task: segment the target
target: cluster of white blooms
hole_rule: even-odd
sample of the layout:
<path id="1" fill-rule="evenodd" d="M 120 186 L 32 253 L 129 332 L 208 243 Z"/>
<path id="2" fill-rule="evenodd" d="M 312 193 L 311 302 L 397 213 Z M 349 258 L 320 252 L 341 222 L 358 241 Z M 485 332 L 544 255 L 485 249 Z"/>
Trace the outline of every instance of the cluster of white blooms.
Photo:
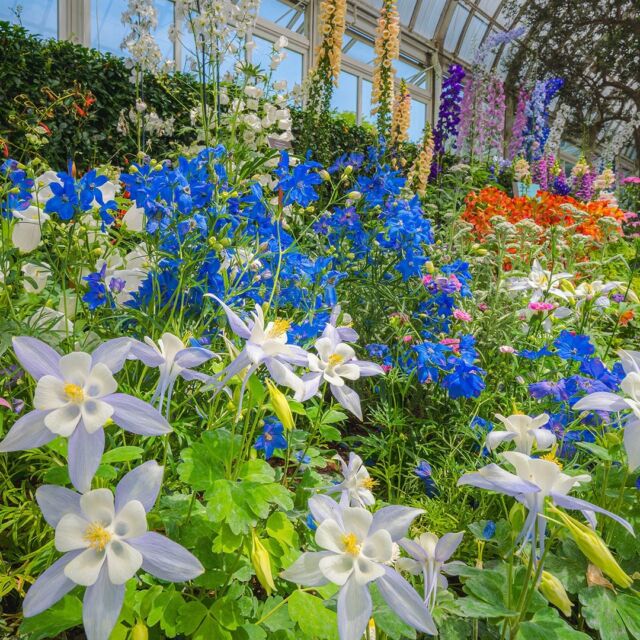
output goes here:
<path id="1" fill-rule="evenodd" d="M 175 126 L 175 120 L 173 116 L 163 120 L 154 110 L 149 110 L 148 106 L 144 101 L 137 99 L 135 106 L 127 111 L 123 109 L 120 113 L 116 131 L 123 135 L 128 135 L 131 125 L 140 126 L 149 136 L 159 138 L 173 135 Z"/>
<path id="2" fill-rule="evenodd" d="M 236 1 L 228 0 L 176 0 L 176 8 L 177 24 L 184 22 L 187 29 L 192 35 L 194 43 L 198 52 L 219 59 L 228 53 L 233 53 L 235 49 L 234 41 L 244 39 L 254 26 L 256 19 L 259 0 L 240 0 Z"/>
<path id="3" fill-rule="evenodd" d="M 127 9 L 122 13 L 121 22 L 130 29 L 121 43 L 121 48 L 132 56 L 124 61 L 127 66 L 151 73 L 155 73 L 171 65 L 171 61 L 164 61 L 159 47 L 152 33 L 158 26 L 157 12 L 153 0 L 128 0 Z M 132 73 L 132 81 L 136 82 L 136 74 Z"/>
<path id="4" fill-rule="evenodd" d="M 637 115 L 617 128 L 615 132 L 608 142 L 602 154 L 601 161 L 604 166 L 611 165 L 616 157 L 624 148 L 632 136 L 635 129 L 640 126 L 640 114 Z"/>
<path id="5" fill-rule="evenodd" d="M 562 135 L 565 129 L 567 120 L 571 112 L 571 108 L 567 105 L 563 104 L 558 109 L 545 146 L 545 153 L 548 154 L 556 155 L 560 146 Z"/>

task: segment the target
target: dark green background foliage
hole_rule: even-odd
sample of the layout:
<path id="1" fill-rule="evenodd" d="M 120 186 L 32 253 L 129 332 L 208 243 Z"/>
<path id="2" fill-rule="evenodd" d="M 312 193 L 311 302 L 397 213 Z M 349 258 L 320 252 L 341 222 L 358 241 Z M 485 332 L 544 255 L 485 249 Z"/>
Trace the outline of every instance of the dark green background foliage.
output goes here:
<path id="1" fill-rule="evenodd" d="M 0 120 L 0 136 L 8 142 L 10 156 L 17 158 L 34 157 L 25 135 L 42 122 L 52 130 L 47 142 L 37 152 L 52 167 L 63 168 L 71 157 L 79 167 L 85 168 L 109 161 L 122 162 L 123 156 L 137 152 L 135 139 L 120 135 L 116 129 L 121 109 L 129 110 L 135 104 L 136 88 L 130 81 L 131 72 L 120 58 L 65 41 L 43 40 L 30 34 L 21 27 L 0 22 Z M 195 81 L 184 73 L 170 76 L 144 77 L 144 101 L 163 118 L 175 116 L 176 130 L 171 139 L 172 144 L 191 142 L 193 137 L 189 129 L 189 112 L 197 97 Z M 90 93 L 96 101 L 86 109 L 87 116 L 80 116 L 74 104 L 84 109 L 84 97 Z M 168 148 L 168 139 L 162 139 L 149 149 L 153 153 Z M 66 95 L 70 97 L 58 102 L 54 96 L 61 98 Z"/>

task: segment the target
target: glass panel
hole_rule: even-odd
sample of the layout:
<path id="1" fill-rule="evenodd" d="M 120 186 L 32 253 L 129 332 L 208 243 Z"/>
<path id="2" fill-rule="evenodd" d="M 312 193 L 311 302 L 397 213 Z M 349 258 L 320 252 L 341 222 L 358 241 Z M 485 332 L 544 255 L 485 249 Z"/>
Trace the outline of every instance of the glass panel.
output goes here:
<path id="1" fill-rule="evenodd" d="M 121 16 L 128 6 L 127 0 L 91 0 L 91 47 L 119 56 L 127 57 L 130 55 L 121 49 L 121 44 L 126 34 L 130 32 L 130 28 L 122 23 Z M 174 60 L 173 44 L 169 38 L 169 29 L 174 19 L 173 15 L 174 5 L 170 0 L 156 0 L 155 5 L 158 16 L 158 26 L 152 33 L 165 60 Z"/>
<path id="2" fill-rule="evenodd" d="M 350 112 L 356 115 L 357 108 L 358 77 L 342 70 L 339 77 L 339 84 L 334 90 L 331 103 L 331 108 L 341 112 Z"/>
<path id="3" fill-rule="evenodd" d="M 372 65 L 375 57 L 375 51 L 372 43 L 366 42 L 352 35 L 349 34 L 344 36 L 343 41 L 343 50 L 346 55 L 365 64 Z"/>
<path id="4" fill-rule="evenodd" d="M 259 9 L 259 16 L 297 33 L 305 34 L 305 6 L 293 6 L 280 0 L 262 0 Z"/>
<path id="5" fill-rule="evenodd" d="M 277 69 L 273 72 L 271 77 L 273 81 L 282 80 L 286 80 L 288 84 L 288 89 L 291 90 L 295 84 L 300 84 L 302 80 L 303 62 L 303 57 L 301 53 L 289 49 L 285 49 L 286 55 L 285 59 L 281 62 Z M 254 35 L 253 40 L 256 45 L 252 53 L 252 63 L 259 66 L 269 74 L 273 42 Z"/>
<path id="6" fill-rule="evenodd" d="M 445 50 L 449 52 L 454 52 L 456 48 L 461 32 L 465 25 L 469 10 L 458 4 L 455 9 L 445 37 L 444 46 Z"/>
<path id="7" fill-rule="evenodd" d="M 7 21 L 13 24 L 19 24 L 31 32 L 38 34 L 46 38 L 57 38 L 57 0 L 27 0 L 26 4 L 24 0 L 0 0 L 0 20 Z"/>
<path id="8" fill-rule="evenodd" d="M 500 6 L 501 0 L 479 0 L 478 5 L 480 9 L 484 11 L 493 17 L 494 13 L 498 8 Z"/>
<path id="9" fill-rule="evenodd" d="M 458 55 L 464 60 L 470 62 L 473 58 L 476 51 L 480 45 L 483 37 L 488 27 L 488 23 L 474 15 L 471 20 L 466 32 Z"/>
<path id="10" fill-rule="evenodd" d="M 372 104 L 372 82 L 362 78 L 361 85 L 362 90 L 361 107 L 361 122 L 364 121 L 372 123 L 374 122 L 374 118 L 371 114 Z"/>
<path id="11" fill-rule="evenodd" d="M 411 100 L 410 117 L 410 124 L 408 133 L 410 142 L 418 142 L 422 140 L 424 127 L 426 122 L 427 106 L 424 102 L 414 99 Z"/>
<path id="12" fill-rule="evenodd" d="M 419 9 L 414 28 L 415 32 L 429 39 L 433 39 L 440 17 L 445 6 L 446 0 L 423 0 Z"/>
<path id="13" fill-rule="evenodd" d="M 401 24 L 405 25 L 405 26 L 409 24 L 412 15 L 416 4 L 416 0 L 398 0 L 397 6 L 399 14 Z"/>
<path id="14" fill-rule="evenodd" d="M 382 5 L 382 0 L 365 0 L 366 3 L 374 7 L 375 9 L 380 10 L 380 9 Z"/>
<path id="15" fill-rule="evenodd" d="M 401 58 L 394 63 L 396 68 L 398 77 L 423 89 L 427 89 L 427 75 L 426 70 Z"/>

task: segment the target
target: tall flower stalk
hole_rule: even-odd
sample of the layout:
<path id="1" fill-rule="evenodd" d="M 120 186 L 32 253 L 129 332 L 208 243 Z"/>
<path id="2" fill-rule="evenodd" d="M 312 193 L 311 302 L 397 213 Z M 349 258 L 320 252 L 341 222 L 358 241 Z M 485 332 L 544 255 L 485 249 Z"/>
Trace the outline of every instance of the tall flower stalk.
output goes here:
<path id="1" fill-rule="evenodd" d="M 373 113 L 377 115 L 377 128 L 380 136 L 388 137 L 391 124 L 392 108 L 394 97 L 394 86 L 395 70 L 392 62 L 399 58 L 399 19 L 396 0 L 384 0 L 381 9 L 376 32 L 375 49 L 376 56 L 374 70 L 372 95 Z"/>
<path id="2" fill-rule="evenodd" d="M 410 124 L 410 117 L 411 99 L 406 82 L 402 80 L 397 94 L 394 101 L 391 125 L 390 142 L 392 146 L 398 146 L 404 142 L 408 142 L 408 132 Z"/>
<path id="3" fill-rule="evenodd" d="M 421 148 L 408 174 L 407 181 L 407 185 L 415 191 L 419 196 L 424 197 L 428 183 L 434 151 L 434 137 L 430 127 L 427 123 Z"/>
<path id="4" fill-rule="evenodd" d="M 507 159 L 512 162 L 516 157 L 522 151 L 524 142 L 524 135 L 527 124 L 527 120 L 526 111 L 529 98 L 529 93 L 524 89 L 520 89 L 518 96 L 518 100 L 507 152 Z"/>

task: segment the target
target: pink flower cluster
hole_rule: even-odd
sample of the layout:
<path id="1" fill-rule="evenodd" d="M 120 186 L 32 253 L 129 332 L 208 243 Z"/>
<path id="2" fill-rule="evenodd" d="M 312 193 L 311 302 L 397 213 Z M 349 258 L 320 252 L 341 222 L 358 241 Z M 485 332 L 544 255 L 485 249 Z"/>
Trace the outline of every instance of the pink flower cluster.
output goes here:
<path id="1" fill-rule="evenodd" d="M 556 307 L 553 303 L 545 302 L 530 302 L 528 306 L 529 309 L 536 312 L 541 311 L 548 311 L 552 310 Z"/>

